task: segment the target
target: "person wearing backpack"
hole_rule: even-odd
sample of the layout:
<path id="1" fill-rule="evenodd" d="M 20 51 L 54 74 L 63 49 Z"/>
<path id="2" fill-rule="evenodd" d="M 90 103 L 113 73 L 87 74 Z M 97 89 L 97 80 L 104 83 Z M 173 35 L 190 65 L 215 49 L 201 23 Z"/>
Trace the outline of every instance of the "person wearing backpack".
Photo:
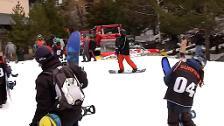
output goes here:
<path id="1" fill-rule="evenodd" d="M 39 63 L 42 69 L 42 71 L 38 76 L 36 80 L 36 92 L 37 92 L 36 96 L 36 100 L 37 104 L 36 111 L 33 118 L 31 123 L 30 126 L 38 126 L 41 119 L 43 117 L 49 114 L 55 114 L 59 116 L 61 121 L 62 126 L 78 126 L 78 120 L 80 119 L 81 113 L 81 105 L 77 105 L 72 108 L 64 109 L 59 109 L 57 96 L 55 88 L 54 80 L 52 75 L 54 70 L 62 65 L 58 58 L 54 55 L 52 51 L 50 50 L 45 46 L 42 46 L 38 48 L 35 54 L 35 58 L 38 63 Z M 87 87 L 88 82 L 86 72 L 82 70 L 82 68 L 74 64 L 70 64 L 69 69 L 70 67 L 72 71 L 77 78 L 80 83 L 82 83 L 82 87 L 80 88 L 83 88 Z"/>

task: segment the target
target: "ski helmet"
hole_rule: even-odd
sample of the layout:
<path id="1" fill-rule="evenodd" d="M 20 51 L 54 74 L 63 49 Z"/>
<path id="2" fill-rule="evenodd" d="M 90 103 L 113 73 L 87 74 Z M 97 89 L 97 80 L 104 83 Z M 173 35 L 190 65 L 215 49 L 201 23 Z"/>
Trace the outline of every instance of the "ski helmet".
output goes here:
<path id="1" fill-rule="evenodd" d="M 192 58 L 196 61 L 204 68 L 207 63 L 207 61 L 205 57 L 203 56 L 196 55 Z"/>
<path id="2" fill-rule="evenodd" d="M 53 59 L 54 58 L 54 54 L 53 53 L 50 49 L 45 46 L 40 46 L 42 47 L 38 47 L 35 54 L 35 58 L 38 63 L 43 64 L 44 64 L 49 61 Z"/>
<path id="3" fill-rule="evenodd" d="M 44 118 L 43 116 L 39 122 L 39 126 L 62 126 L 61 121 L 58 115 L 54 114 L 48 114 L 44 116 Z"/>
<path id="4" fill-rule="evenodd" d="M 37 37 L 39 39 L 43 39 L 43 36 L 40 34 L 38 34 Z"/>

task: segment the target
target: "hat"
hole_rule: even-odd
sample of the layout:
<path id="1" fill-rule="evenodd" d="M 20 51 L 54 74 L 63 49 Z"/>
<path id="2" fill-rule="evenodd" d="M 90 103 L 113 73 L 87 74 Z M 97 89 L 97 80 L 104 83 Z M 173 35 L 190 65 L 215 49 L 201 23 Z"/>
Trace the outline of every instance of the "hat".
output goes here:
<path id="1" fill-rule="evenodd" d="M 38 34 L 37 37 L 39 40 L 40 38 L 43 39 L 43 36 L 40 34 Z"/>
<path id="2" fill-rule="evenodd" d="M 62 126 L 61 123 L 61 121 L 58 115 L 54 114 L 48 114 L 44 116 L 44 118 L 43 116 L 39 122 L 39 126 Z"/>
<path id="3" fill-rule="evenodd" d="M 121 35 L 126 35 L 127 34 L 125 29 L 121 29 L 120 31 Z"/>
<path id="4" fill-rule="evenodd" d="M 45 64 L 46 63 L 54 58 L 53 52 L 48 48 L 45 46 L 40 46 L 42 47 L 38 47 L 35 53 L 35 58 L 37 62 L 41 64 Z"/>
<path id="5" fill-rule="evenodd" d="M 199 63 L 202 67 L 206 67 L 205 66 L 207 62 L 206 58 L 203 56 L 196 55 L 192 58 Z"/>

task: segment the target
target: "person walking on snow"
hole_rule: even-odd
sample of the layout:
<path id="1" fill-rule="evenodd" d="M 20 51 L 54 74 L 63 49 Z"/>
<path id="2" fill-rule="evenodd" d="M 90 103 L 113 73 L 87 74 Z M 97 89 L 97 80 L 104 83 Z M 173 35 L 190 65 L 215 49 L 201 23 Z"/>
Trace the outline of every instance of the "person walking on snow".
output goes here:
<path id="1" fill-rule="evenodd" d="M 133 69 L 132 72 L 136 72 L 137 71 L 137 67 L 135 63 L 130 59 L 129 46 L 129 41 L 127 39 L 126 34 L 126 30 L 122 29 L 121 28 L 120 34 L 121 32 L 121 36 L 117 37 L 115 43 L 116 48 L 115 49 L 117 56 L 119 67 L 118 73 L 120 73 L 124 72 L 123 60 L 125 59 L 127 62 L 132 68 Z"/>
<path id="2" fill-rule="evenodd" d="M 54 55 L 52 51 L 50 50 L 45 46 L 42 46 L 38 48 L 35 54 L 35 58 L 36 60 L 40 65 L 43 71 L 39 74 L 36 80 L 36 90 L 37 94 L 36 95 L 37 107 L 32 122 L 29 126 L 39 126 L 39 124 L 38 124 L 42 117 L 49 113 L 53 113 L 59 116 L 61 120 L 62 126 L 78 126 L 78 120 L 80 119 L 81 111 L 81 106 L 77 106 L 73 108 L 63 109 L 65 110 L 59 110 L 57 107 L 57 103 L 55 86 L 53 83 L 53 79 L 51 74 L 45 74 L 49 72 L 52 73 L 58 66 L 62 66 L 62 65 L 58 58 Z M 70 64 L 69 65 L 73 72 L 76 76 L 79 81 L 79 82 L 83 84 L 82 88 L 83 88 L 87 87 L 88 83 L 87 75 L 85 71 L 83 71 L 81 67 L 78 66 L 74 63 Z"/>
<path id="3" fill-rule="evenodd" d="M 11 72 L 12 71 L 10 66 L 6 63 L 2 54 L 0 56 L 0 108 L 4 107 L 3 106 L 3 104 L 5 104 L 7 100 L 7 83 L 6 78 L 8 78 L 10 76 Z"/>
<path id="4" fill-rule="evenodd" d="M 89 41 L 89 36 L 85 36 L 84 38 L 85 38 L 83 45 L 83 61 L 81 62 L 88 62 L 90 58 L 89 49 L 89 43 L 90 39 Z"/>
<path id="5" fill-rule="evenodd" d="M 90 62 L 92 57 L 94 60 L 95 62 L 96 60 L 96 58 L 94 52 L 95 52 L 96 44 L 95 40 L 94 40 L 93 36 L 90 36 L 89 47 L 89 60 Z"/>
<path id="6" fill-rule="evenodd" d="M 7 62 L 11 61 L 15 61 L 16 59 L 16 45 L 11 42 L 8 42 L 6 46 L 5 47 L 5 54 Z"/>

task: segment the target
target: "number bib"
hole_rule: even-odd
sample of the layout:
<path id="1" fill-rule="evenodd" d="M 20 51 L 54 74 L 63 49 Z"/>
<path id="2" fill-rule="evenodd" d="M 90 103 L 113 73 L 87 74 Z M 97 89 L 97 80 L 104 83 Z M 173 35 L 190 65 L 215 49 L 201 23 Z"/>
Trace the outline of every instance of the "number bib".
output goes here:
<path id="1" fill-rule="evenodd" d="M 193 103 L 193 99 L 195 92 L 196 94 L 197 83 L 199 83 L 199 81 L 195 75 L 190 72 L 186 70 L 182 70 L 177 68 L 176 71 L 173 72 L 171 76 L 172 76 L 172 78 L 170 84 L 169 83 L 167 91 L 165 95 L 165 99 L 172 102 L 185 107 L 191 107 Z"/>

